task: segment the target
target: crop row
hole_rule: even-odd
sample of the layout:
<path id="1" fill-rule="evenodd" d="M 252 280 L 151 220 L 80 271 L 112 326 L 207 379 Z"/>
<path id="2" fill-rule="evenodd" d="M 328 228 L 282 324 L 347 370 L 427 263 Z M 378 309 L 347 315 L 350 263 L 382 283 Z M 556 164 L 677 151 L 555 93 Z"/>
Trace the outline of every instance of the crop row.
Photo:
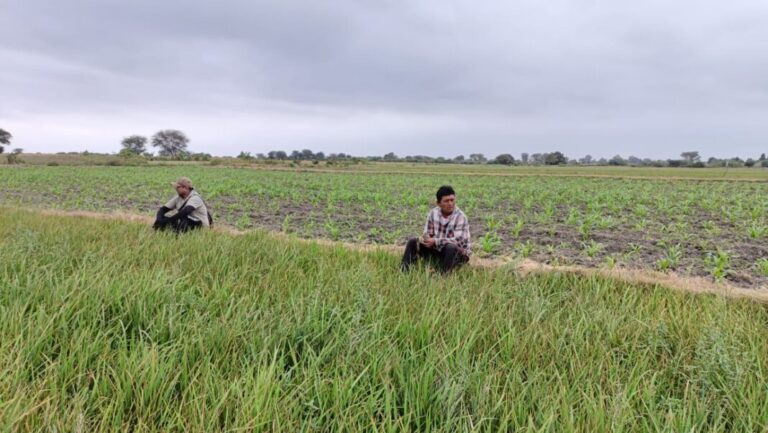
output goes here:
<path id="1" fill-rule="evenodd" d="M 475 252 L 480 256 L 531 258 L 551 263 L 646 268 L 729 280 L 748 287 L 768 283 L 768 184 L 753 182 L 573 178 L 537 176 L 523 177 L 350 173 L 315 173 L 203 167 L 92 168 L 48 167 L 0 170 L 0 200 L 4 204 L 99 211 L 119 211 L 150 214 L 173 193 L 170 182 L 179 175 L 190 176 L 214 212 L 217 222 L 243 229 L 260 228 L 294 233 L 300 236 L 373 243 L 399 244 L 420 231 L 423 221 L 434 200 L 434 192 L 440 184 L 452 184 L 457 191 L 458 204 L 470 218 Z"/>

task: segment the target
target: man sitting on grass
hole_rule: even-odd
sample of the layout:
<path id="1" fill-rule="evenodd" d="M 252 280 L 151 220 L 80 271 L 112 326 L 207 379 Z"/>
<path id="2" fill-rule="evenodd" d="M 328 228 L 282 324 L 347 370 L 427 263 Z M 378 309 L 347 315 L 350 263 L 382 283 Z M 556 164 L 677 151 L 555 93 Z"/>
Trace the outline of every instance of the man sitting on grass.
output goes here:
<path id="1" fill-rule="evenodd" d="M 449 273 L 456 267 L 468 262 L 471 254 L 470 234 L 468 220 L 462 211 L 456 207 L 456 202 L 455 192 L 451 186 L 441 186 L 436 193 L 437 206 L 430 211 L 425 226 L 423 235 L 419 238 L 412 238 L 407 243 L 401 266 L 402 271 L 407 271 L 418 258 L 425 258 L 438 263 L 441 272 Z"/>
<path id="2" fill-rule="evenodd" d="M 161 230 L 171 229 L 179 233 L 185 232 L 203 227 L 210 227 L 211 219 L 206 205 L 199 194 L 195 191 L 189 178 L 182 177 L 172 184 L 176 188 L 177 195 L 170 200 L 158 210 L 155 223 L 152 227 L 156 230 Z"/>

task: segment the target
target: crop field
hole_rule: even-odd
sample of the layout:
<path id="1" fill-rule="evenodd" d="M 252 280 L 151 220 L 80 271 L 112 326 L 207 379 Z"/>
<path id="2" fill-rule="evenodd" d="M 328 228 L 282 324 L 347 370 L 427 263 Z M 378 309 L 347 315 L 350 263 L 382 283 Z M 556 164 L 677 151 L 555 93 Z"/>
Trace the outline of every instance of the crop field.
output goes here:
<path id="1" fill-rule="evenodd" d="M 0 207 L 0 409 L 0 431 L 56 431 L 401 432 L 512 431 L 531 432 L 714 431 L 764 431 L 768 426 L 768 401 L 765 397 L 768 369 L 768 309 L 755 301 L 676 293 L 659 286 L 637 286 L 597 277 L 585 278 L 558 273 L 523 278 L 505 269 L 466 268 L 448 278 L 437 278 L 421 267 L 406 275 L 396 271 L 398 257 L 381 251 L 366 253 L 302 242 L 259 231 L 238 235 L 219 232 L 197 232 L 181 237 L 153 232 L 147 225 L 118 221 L 43 215 Z M 136 181 L 130 172 L 96 173 L 80 187 L 114 192 Z M 88 203 L 99 209 L 139 197 L 91 197 Z M 70 189 L 64 172 L 56 172 L 54 188 Z M 215 172 L 193 173 L 212 186 Z M 234 179 L 219 178 L 220 185 L 237 185 Z"/>
<path id="2" fill-rule="evenodd" d="M 48 154 L 24 153 L 19 156 L 27 166 L 118 166 L 122 165 L 155 166 L 198 166 L 202 165 L 261 168 L 273 170 L 310 170 L 314 172 L 353 172 L 403 174 L 440 174 L 448 172 L 457 174 L 507 176 L 569 176 L 586 177 L 662 178 L 713 180 L 735 180 L 768 181 L 768 168 L 699 168 L 693 169 L 666 167 L 598 166 L 549 166 L 543 165 L 511 166 L 488 164 L 432 164 L 409 162 L 388 162 L 384 163 L 348 160 L 334 161 L 298 161 L 260 160 L 248 161 L 230 157 L 215 157 L 209 162 L 162 160 L 139 160 L 122 158 L 115 155 L 99 154 Z M 4 158 L 0 158 L 0 166 L 8 164 Z"/>
<path id="3" fill-rule="evenodd" d="M 496 167 L 484 172 L 454 170 L 431 166 L 424 169 L 441 171 L 428 174 L 408 173 L 406 164 L 391 166 L 400 171 L 397 175 L 381 172 L 383 164 L 354 171 L 272 170 L 197 166 L 177 167 L 44 167 L 0 169 L 0 203 L 5 205 L 103 212 L 115 211 L 150 215 L 174 193 L 169 182 L 181 175 L 190 176 L 214 212 L 217 223 L 243 229 L 259 228 L 289 233 L 306 238 L 322 238 L 360 243 L 401 244 L 419 233 L 438 185 L 452 184 L 458 192 L 458 205 L 470 217 L 474 252 L 480 257 L 534 260 L 548 264 L 652 270 L 724 281 L 743 287 L 760 287 L 768 284 L 768 182 L 758 180 L 766 170 L 734 170 L 723 179 L 714 179 L 715 171 L 677 170 L 682 175 L 674 176 L 669 169 L 661 172 L 624 170 L 628 178 L 615 177 L 623 173 L 615 170 L 600 174 L 587 168 L 580 177 L 573 170 L 559 176 L 554 169 L 539 169 L 538 174 L 513 171 L 506 177 Z M 701 173 L 712 180 L 684 179 L 692 173 Z"/>

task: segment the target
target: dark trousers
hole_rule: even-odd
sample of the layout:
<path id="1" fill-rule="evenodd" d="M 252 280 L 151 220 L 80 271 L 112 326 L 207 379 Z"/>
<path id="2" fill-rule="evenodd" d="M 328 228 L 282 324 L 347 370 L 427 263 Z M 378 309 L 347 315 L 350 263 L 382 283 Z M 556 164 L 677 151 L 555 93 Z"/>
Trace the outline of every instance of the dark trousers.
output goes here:
<path id="1" fill-rule="evenodd" d="M 177 233 L 182 233 L 196 229 L 202 228 L 203 223 L 199 221 L 194 221 L 185 216 L 177 219 L 169 218 L 156 219 L 153 228 L 160 231 L 171 230 L 175 231 Z"/>
<path id="2" fill-rule="evenodd" d="M 469 260 L 455 244 L 446 244 L 440 252 L 434 248 L 427 248 L 420 244 L 418 238 L 412 238 L 407 243 L 401 265 L 402 271 L 407 271 L 413 263 L 414 263 L 420 258 L 428 260 L 437 264 L 441 272 L 445 273 L 449 273 L 455 268 L 465 263 Z"/>

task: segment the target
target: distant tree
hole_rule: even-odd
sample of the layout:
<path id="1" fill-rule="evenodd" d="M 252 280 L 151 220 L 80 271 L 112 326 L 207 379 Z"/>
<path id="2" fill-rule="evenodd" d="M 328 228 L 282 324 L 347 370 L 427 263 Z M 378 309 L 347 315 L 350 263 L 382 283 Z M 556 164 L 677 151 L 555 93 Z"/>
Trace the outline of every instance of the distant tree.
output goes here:
<path id="1" fill-rule="evenodd" d="M 589 154 L 583 157 L 584 158 L 579 159 L 579 163 L 584 165 L 588 165 L 592 164 L 593 160 L 593 157 Z"/>
<path id="2" fill-rule="evenodd" d="M 238 154 L 237 158 L 240 159 L 248 161 L 253 160 L 254 158 L 251 154 L 250 152 L 241 151 L 240 154 Z"/>
<path id="3" fill-rule="evenodd" d="M 768 159 L 766 159 L 761 161 L 761 167 L 766 168 L 768 168 Z"/>
<path id="4" fill-rule="evenodd" d="M 6 145 L 10 144 L 11 141 L 13 137 L 12 134 L 4 129 L 0 128 L 0 144 L 4 144 Z"/>
<path id="5" fill-rule="evenodd" d="M 686 152 L 682 152 L 680 156 L 684 159 L 687 163 L 692 164 L 696 162 L 700 161 L 700 156 L 698 151 L 690 151 Z"/>
<path id="6" fill-rule="evenodd" d="M 676 160 L 670 159 L 668 160 L 667 161 L 667 165 L 670 167 L 683 167 L 686 163 L 686 161 L 684 160 Z"/>
<path id="7" fill-rule="evenodd" d="M 631 165 L 636 166 L 644 165 L 644 163 L 642 159 L 638 157 L 634 156 L 630 156 L 627 158 L 627 162 Z"/>
<path id="8" fill-rule="evenodd" d="M 152 146 L 160 149 L 159 154 L 162 156 L 168 156 L 172 158 L 178 158 L 185 155 L 189 140 L 183 132 L 178 130 L 163 130 L 156 133 L 152 138 Z"/>
<path id="9" fill-rule="evenodd" d="M 530 156 L 530 160 L 535 164 L 543 164 L 544 160 L 545 154 L 539 153 L 535 153 L 531 155 Z"/>
<path id="10" fill-rule="evenodd" d="M 271 151 L 267 153 L 267 158 L 273 160 L 285 160 L 289 157 L 285 151 Z"/>
<path id="11" fill-rule="evenodd" d="M 6 155 L 7 160 L 8 164 L 16 164 L 23 163 L 19 156 L 23 151 L 23 149 L 19 148 L 15 148 L 12 152 Z"/>
<path id="12" fill-rule="evenodd" d="M 332 153 L 328 155 L 326 159 L 331 160 L 342 160 L 350 158 L 350 156 L 344 153 L 340 153 L 336 154 L 337 153 Z"/>
<path id="13" fill-rule="evenodd" d="M 4 151 L 4 146 L 2 145 L 8 145 L 10 144 L 13 137 L 11 133 L 1 128 L 0 129 L 0 153 L 1 155 Z"/>
<path id="14" fill-rule="evenodd" d="M 529 154 L 524 152 L 522 153 L 521 154 L 521 160 L 523 164 L 527 164 L 529 160 Z"/>
<path id="15" fill-rule="evenodd" d="M 185 158 L 186 159 L 194 161 L 209 161 L 213 158 L 210 154 L 206 153 L 192 153 L 184 152 L 183 154 Z"/>
<path id="16" fill-rule="evenodd" d="M 614 166 L 623 166 L 627 165 L 627 162 L 619 155 L 615 155 L 614 157 L 609 160 L 608 164 Z"/>
<path id="17" fill-rule="evenodd" d="M 744 163 L 745 166 L 750 168 L 755 166 L 756 162 L 754 159 L 750 158 L 748 158 Z"/>
<path id="18" fill-rule="evenodd" d="M 307 160 L 311 160 L 314 159 L 315 156 L 313 151 L 308 149 L 303 149 L 301 152 L 301 159 Z"/>
<path id="19" fill-rule="evenodd" d="M 766 154 L 764 153 L 762 153 L 759 159 L 759 161 L 765 161 L 766 159 Z"/>
<path id="20" fill-rule="evenodd" d="M 454 160 L 455 162 L 462 163 L 466 160 L 465 159 L 464 155 L 459 155 L 454 158 Z"/>
<path id="21" fill-rule="evenodd" d="M 383 160 L 386 161 L 397 161 L 398 159 L 397 155 L 393 152 L 389 152 L 383 156 Z"/>
<path id="22" fill-rule="evenodd" d="M 326 158 L 324 152 L 320 151 L 322 152 L 319 152 L 315 153 L 314 158 L 315 160 L 320 161 L 325 160 Z"/>
<path id="23" fill-rule="evenodd" d="M 487 162 L 487 160 L 485 156 L 481 153 L 474 153 L 469 155 L 469 158 L 472 163 L 483 163 Z"/>
<path id="24" fill-rule="evenodd" d="M 562 153 L 558 151 L 554 152 L 545 154 L 544 163 L 547 165 L 555 165 L 566 164 L 568 160 L 566 156 Z"/>
<path id="25" fill-rule="evenodd" d="M 147 142 L 147 138 L 142 136 L 137 135 L 133 135 L 123 139 L 121 143 L 122 147 L 121 153 L 123 152 L 132 154 L 139 155 L 143 154 L 146 150 L 145 146 Z"/>
<path id="26" fill-rule="evenodd" d="M 719 159 L 714 157 L 710 157 L 707 161 L 706 165 L 709 167 L 723 167 L 726 165 L 726 161 L 723 159 Z"/>
<path id="27" fill-rule="evenodd" d="M 416 155 L 410 156 L 411 155 L 404 157 L 403 160 L 405 160 L 409 162 L 416 162 L 427 163 L 434 162 L 434 160 L 432 157 L 421 155 Z"/>
<path id="28" fill-rule="evenodd" d="M 514 164 L 515 161 L 512 155 L 508 154 L 500 154 L 493 161 L 495 164 L 510 165 Z"/>

